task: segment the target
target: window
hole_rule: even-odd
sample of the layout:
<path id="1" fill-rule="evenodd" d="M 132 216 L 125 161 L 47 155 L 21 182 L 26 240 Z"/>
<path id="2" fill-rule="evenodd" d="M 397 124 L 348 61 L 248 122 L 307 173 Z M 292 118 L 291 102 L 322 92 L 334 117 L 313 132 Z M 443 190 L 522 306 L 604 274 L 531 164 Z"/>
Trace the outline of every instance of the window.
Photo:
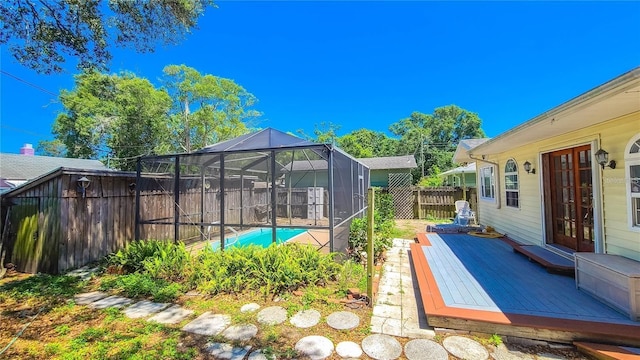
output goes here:
<path id="1" fill-rule="evenodd" d="M 495 187 L 494 168 L 490 166 L 486 167 L 480 169 L 480 180 L 481 194 L 481 198 L 491 200 L 495 199 Z"/>
<path id="2" fill-rule="evenodd" d="M 518 169 L 516 164 L 513 159 L 509 159 L 505 166 L 505 176 L 506 206 L 519 208 L 519 192 L 518 173 Z"/>
<path id="3" fill-rule="evenodd" d="M 626 176 L 629 181 L 625 182 L 627 190 L 629 217 L 629 223 L 632 228 L 640 230 L 640 134 L 638 134 L 630 141 L 625 152 L 625 156 Z"/>

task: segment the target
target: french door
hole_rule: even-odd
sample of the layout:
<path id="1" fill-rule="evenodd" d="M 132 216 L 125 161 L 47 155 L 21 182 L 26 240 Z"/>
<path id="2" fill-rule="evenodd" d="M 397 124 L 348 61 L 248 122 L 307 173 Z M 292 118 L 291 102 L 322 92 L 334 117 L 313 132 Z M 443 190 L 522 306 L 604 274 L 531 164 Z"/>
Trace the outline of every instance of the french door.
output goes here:
<path id="1" fill-rule="evenodd" d="M 562 246 L 578 252 L 594 252 L 594 246 L 592 163 L 591 145 L 577 147 L 543 154 L 544 182 L 547 238 L 547 242 Z"/>

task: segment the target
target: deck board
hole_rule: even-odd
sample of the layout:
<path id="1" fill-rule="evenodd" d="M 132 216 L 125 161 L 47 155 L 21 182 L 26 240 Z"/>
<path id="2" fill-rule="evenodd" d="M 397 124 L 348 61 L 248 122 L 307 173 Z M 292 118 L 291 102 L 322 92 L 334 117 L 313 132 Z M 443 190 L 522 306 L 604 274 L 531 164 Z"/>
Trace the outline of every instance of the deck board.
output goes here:
<path id="1" fill-rule="evenodd" d="M 601 303 L 582 291 L 576 289 L 574 279 L 564 276 L 550 274 L 543 268 L 512 252 L 511 247 L 499 240 L 479 238 L 461 234 L 427 234 L 431 246 L 421 246 L 422 250 L 432 272 L 446 306 L 450 307 L 516 314 L 550 317 L 565 319 L 640 325 L 630 320 L 624 315 Z"/>

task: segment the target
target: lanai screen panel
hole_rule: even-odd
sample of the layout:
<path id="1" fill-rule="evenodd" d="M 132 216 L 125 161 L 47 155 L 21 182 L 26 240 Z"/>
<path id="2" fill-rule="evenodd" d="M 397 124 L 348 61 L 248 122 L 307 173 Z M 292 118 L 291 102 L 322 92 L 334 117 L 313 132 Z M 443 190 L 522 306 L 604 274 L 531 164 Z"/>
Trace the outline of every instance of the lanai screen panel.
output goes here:
<path id="1" fill-rule="evenodd" d="M 364 216 L 364 196 L 369 175 L 368 168 L 338 149 L 330 145 L 312 143 L 272 129 L 268 129 L 210 146 L 194 153 L 140 158 L 137 186 L 137 238 L 171 238 L 185 242 L 208 241 L 222 247 L 233 244 L 245 231 L 270 228 L 275 243 L 278 228 L 294 228 L 307 231 L 295 241 L 310 243 L 325 251 L 341 251 L 346 250 L 350 220 L 357 216 Z M 161 206 L 166 212 L 160 217 L 149 219 L 146 210 L 151 206 Z"/>

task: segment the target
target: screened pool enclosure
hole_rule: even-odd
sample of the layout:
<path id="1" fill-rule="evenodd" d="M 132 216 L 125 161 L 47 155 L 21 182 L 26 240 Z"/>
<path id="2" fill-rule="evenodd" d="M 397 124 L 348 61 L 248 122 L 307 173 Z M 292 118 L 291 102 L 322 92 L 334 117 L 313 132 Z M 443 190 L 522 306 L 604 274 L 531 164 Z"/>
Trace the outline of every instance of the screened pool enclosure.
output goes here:
<path id="1" fill-rule="evenodd" d="M 369 181 L 369 168 L 334 146 L 327 144 L 316 144 L 273 129 L 266 129 L 212 145 L 193 153 L 143 157 L 139 159 L 136 183 L 130 187 L 136 191 L 136 239 L 172 239 L 189 244 L 199 242 L 218 248 L 250 244 L 254 238 L 261 238 L 260 242 L 277 243 L 288 241 L 312 244 L 322 251 L 343 251 L 347 249 L 350 223 L 354 217 L 363 216 L 366 206 L 366 192 Z"/>

